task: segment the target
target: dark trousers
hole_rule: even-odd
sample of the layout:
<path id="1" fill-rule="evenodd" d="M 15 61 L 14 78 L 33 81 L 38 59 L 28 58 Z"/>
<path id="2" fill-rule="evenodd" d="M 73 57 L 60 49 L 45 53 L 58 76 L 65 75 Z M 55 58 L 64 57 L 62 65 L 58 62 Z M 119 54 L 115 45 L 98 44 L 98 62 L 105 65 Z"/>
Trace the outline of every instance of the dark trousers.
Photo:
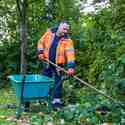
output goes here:
<path id="1" fill-rule="evenodd" d="M 55 82 L 54 94 L 54 98 L 61 98 L 62 94 L 62 72 L 58 71 L 57 70 L 54 66 L 46 64 L 45 65 L 43 71 L 43 73 L 42 74 L 51 78 L 54 78 Z M 59 66 L 64 67 L 62 65 Z"/>

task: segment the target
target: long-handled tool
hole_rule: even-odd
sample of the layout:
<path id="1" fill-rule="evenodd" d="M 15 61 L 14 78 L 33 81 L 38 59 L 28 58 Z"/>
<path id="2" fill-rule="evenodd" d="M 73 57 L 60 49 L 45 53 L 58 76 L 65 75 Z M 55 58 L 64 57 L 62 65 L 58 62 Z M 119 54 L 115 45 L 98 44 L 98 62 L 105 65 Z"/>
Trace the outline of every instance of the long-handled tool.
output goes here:
<path id="1" fill-rule="evenodd" d="M 124 108 L 125 108 L 125 104 L 124 104 L 120 101 L 117 100 L 110 96 L 99 90 L 93 86 L 79 78 L 75 75 L 72 76 L 72 77 L 81 83 L 82 83 L 90 88 L 94 90 L 100 94 L 104 96 L 109 99 L 116 104 Z M 64 73 L 68 74 L 68 71 L 61 67 L 49 60 L 46 60 L 46 62 L 54 66 L 58 69 L 64 72 Z"/>

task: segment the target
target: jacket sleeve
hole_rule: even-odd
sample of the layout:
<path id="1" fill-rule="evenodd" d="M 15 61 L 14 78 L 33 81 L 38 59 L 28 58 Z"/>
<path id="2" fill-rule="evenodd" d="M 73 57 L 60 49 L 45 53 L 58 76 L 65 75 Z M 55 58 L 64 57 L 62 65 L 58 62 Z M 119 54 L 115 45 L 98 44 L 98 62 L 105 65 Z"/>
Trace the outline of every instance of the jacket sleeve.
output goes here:
<path id="1" fill-rule="evenodd" d="M 38 55 L 43 54 L 44 48 L 44 42 L 47 35 L 47 31 L 40 39 L 38 42 L 37 47 L 37 51 Z"/>
<path id="2" fill-rule="evenodd" d="M 68 68 L 75 68 L 75 64 L 76 66 L 75 61 L 75 52 L 73 44 L 73 41 L 71 40 L 67 40 L 65 50 L 66 58 L 67 60 L 67 64 Z"/>

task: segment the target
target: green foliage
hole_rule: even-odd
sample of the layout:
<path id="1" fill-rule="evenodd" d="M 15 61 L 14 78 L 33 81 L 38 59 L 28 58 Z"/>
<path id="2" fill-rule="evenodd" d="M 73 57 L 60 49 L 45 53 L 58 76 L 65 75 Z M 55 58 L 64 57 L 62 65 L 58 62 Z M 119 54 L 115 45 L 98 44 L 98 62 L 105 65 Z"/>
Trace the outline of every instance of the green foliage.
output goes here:
<path id="1" fill-rule="evenodd" d="M 31 112 L 27 113 L 22 113 L 22 115 L 20 119 L 15 119 L 15 114 L 16 110 L 14 109 L 9 109 L 5 108 L 1 109 L 0 116 L 0 123 L 6 125 L 11 124 L 15 125 L 20 124 L 24 124 L 39 125 L 43 124 L 48 125 L 48 124 L 55 125 L 62 125 L 60 124 L 69 125 L 83 125 L 81 124 L 94 125 L 101 124 L 105 122 L 109 122 L 117 124 L 121 124 L 122 123 L 121 119 L 122 117 L 124 121 L 124 110 L 120 107 L 118 107 L 110 102 L 110 101 L 99 95 L 91 91 L 92 92 L 88 93 L 86 92 L 90 89 L 86 88 L 82 88 L 78 89 L 71 90 L 74 91 L 79 99 L 79 102 L 67 104 L 63 108 L 63 109 L 56 111 L 51 111 L 51 113 L 47 113 L 43 111 L 42 110 L 43 107 L 33 102 L 31 104 Z M 15 94 L 12 90 L 12 89 L 5 87 L 7 88 L 1 89 L 0 100 L 1 100 L 0 105 L 1 107 L 1 103 L 4 107 L 5 105 L 6 104 L 16 104 L 14 103 L 18 101 L 15 100 Z M 96 109 L 102 106 L 107 106 L 110 110 L 106 112 L 103 114 Z M 33 107 L 35 106 L 35 110 L 36 108 L 40 109 L 37 111 L 33 111 Z M 64 86 L 68 86 L 69 82 L 68 82 L 64 84 Z M 70 86 L 66 88 L 69 90 L 72 88 Z M 45 105 L 44 108 L 47 108 Z M 6 95 L 6 99 L 5 97 Z"/>
<path id="2" fill-rule="evenodd" d="M 96 15 L 84 16 L 82 17 L 83 29 L 83 33 L 80 38 L 79 36 L 79 41 L 81 41 L 79 47 L 76 52 L 77 54 L 77 60 L 79 68 L 79 75 L 80 77 L 85 79 L 91 83 L 96 83 L 96 84 L 99 88 L 103 89 L 108 93 L 114 95 L 112 96 L 117 96 L 118 94 L 118 90 L 119 90 L 117 85 L 120 79 L 121 81 L 124 77 L 124 50 L 125 48 L 124 43 L 125 45 L 124 36 L 124 32 L 119 31 L 121 32 L 116 31 L 113 29 L 114 25 L 112 21 L 114 18 L 111 11 L 112 9 L 110 8 L 108 9 L 104 9 L 97 14 Z"/>
<path id="3" fill-rule="evenodd" d="M 112 12 L 113 16 L 114 17 L 112 21 L 114 25 L 114 27 L 113 25 L 114 29 L 121 32 L 125 30 L 124 26 L 125 28 L 125 16 L 124 18 L 125 11 L 125 4 L 123 0 L 114 0 L 116 1 L 111 1 L 112 8 Z"/>

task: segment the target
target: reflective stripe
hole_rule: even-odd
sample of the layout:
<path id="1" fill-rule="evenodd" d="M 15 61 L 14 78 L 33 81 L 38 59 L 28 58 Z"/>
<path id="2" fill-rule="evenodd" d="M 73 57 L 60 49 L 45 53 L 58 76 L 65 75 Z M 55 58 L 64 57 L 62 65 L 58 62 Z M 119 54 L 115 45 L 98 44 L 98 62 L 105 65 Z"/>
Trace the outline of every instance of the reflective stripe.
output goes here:
<path id="1" fill-rule="evenodd" d="M 43 51 L 45 49 L 41 48 L 36 49 L 39 51 Z"/>
<path id="2" fill-rule="evenodd" d="M 73 49 L 75 48 L 71 47 L 66 50 L 75 50 Z"/>

